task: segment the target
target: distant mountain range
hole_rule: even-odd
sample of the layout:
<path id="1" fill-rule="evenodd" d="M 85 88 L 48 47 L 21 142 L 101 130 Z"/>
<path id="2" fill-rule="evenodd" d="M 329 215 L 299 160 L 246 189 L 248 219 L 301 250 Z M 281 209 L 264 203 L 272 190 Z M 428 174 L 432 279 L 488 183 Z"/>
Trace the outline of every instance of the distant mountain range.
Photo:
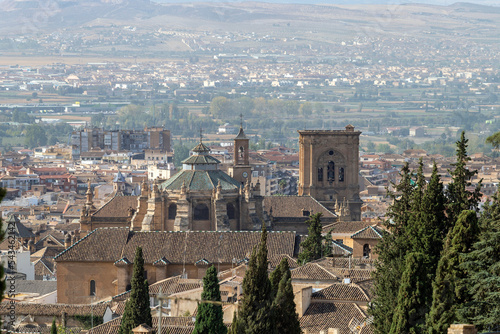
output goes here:
<path id="1" fill-rule="evenodd" d="M 0 0 L 0 32 L 6 36 L 17 36 L 53 32 L 61 29 L 78 32 L 82 28 L 121 26 L 135 26 L 143 31 L 176 30 L 195 32 L 217 31 L 258 31 L 283 37 L 300 36 L 306 39 L 323 34 L 317 41 L 327 40 L 336 34 L 337 37 L 356 30 L 364 32 L 399 35 L 423 34 L 448 37 L 455 32 L 465 33 L 469 36 L 488 36 L 494 39 L 500 35 L 500 8 L 483 5 L 494 1 L 486 0 L 474 0 L 475 3 L 456 3 L 444 6 L 435 6 L 436 0 L 432 0 L 432 4 L 407 4 L 412 1 L 397 1 L 407 3 L 399 5 L 390 0 L 335 0 L 314 1 L 284 0 L 271 0 L 267 2 L 233 1 L 218 2 L 207 0 L 200 2 L 177 0 L 54 0 L 46 1 L 24 0 Z M 392 5 L 373 5 L 380 2 Z M 446 0 L 437 0 L 437 2 L 447 4 Z"/>

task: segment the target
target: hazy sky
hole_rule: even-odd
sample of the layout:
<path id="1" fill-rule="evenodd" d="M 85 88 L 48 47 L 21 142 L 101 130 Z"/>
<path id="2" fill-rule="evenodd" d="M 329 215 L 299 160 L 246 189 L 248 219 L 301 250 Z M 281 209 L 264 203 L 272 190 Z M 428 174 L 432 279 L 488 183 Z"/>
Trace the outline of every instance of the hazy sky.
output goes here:
<path id="1" fill-rule="evenodd" d="M 314 4 L 324 3 L 333 4 L 393 4 L 416 3 L 422 3 L 440 5 L 450 5 L 459 2 L 464 2 L 485 5 L 496 6 L 500 6 L 500 0 L 471 0 L 467 1 L 445 0 L 315 0 L 311 1 L 305 0 L 267 0 L 265 1 L 257 1 L 260 2 L 283 3 L 291 3 Z M 202 2 L 242 2 L 245 0 L 151 0 L 155 2 L 170 3 L 179 3 Z"/>

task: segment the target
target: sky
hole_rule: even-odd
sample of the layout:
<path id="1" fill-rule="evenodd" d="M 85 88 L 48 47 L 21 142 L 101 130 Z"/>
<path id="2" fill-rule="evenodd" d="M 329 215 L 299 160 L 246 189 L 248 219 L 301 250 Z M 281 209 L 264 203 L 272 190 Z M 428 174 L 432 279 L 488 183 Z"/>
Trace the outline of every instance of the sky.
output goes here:
<path id="1" fill-rule="evenodd" d="M 305 0 L 268 0 L 262 1 L 262 0 L 257 2 L 284 3 L 316 4 L 341 4 L 345 5 L 352 4 L 394 4 L 417 3 L 421 3 L 439 5 L 450 5 L 459 2 L 464 2 L 483 5 L 496 6 L 500 6 L 500 0 L 470 0 L 466 1 L 448 0 L 315 0 L 311 1 Z M 181 3 L 204 2 L 243 2 L 243 0 L 152 0 L 153 2 L 168 3 Z"/>

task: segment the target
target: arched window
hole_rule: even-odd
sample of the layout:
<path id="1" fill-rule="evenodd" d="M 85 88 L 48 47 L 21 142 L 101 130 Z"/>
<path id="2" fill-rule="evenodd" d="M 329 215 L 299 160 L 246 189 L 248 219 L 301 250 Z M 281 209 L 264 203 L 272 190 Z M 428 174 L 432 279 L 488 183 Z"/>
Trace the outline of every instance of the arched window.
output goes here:
<path id="1" fill-rule="evenodd" d="M 342 167 L 340 168 L 339 169 L 339 182 L 344 182 L 344 168 Z"/>
<path id="2" fill-rule="evenodd" d="M 328 171 L 327 169 L 328 180 L 329 182 L 333 182 L 335 178 L 335 163 L 333 161 L 329 161 L 328 164 Z"/>
<path id="3" fill-rule="evenodd" d="M 89 295 L 91 296 L 95 296 L 96 292 L 96 285 L 94 280 L 91 280 L 90 283 L 90 290 L 89 288 L 90 292 Z"/>
<path id="4" fill-rule="evenodd" d="M 234 219 L 236 218 L 235 209 L 233 205 L 234 204 L 228 203 L 226 206 L 228 218 L 230 219 Z"/>
<path id="5" fill-rule="evenodd" d="M 318 168 L 318 181 L 323 181 L 323 168 Z"/>
<path id="6" fill-rule="evenodd" d="M 239 150 L 240 158 L 243 159 L 244 157 L 244 150 L 243 146 L 240 146 Z"/>
<path id="7" fill-rule="evenodd" d="M 209 220 L 209 208 L 204 204 L 199 204 L 194 207 L 194 214 L 193 219 L 196 220 Z"/>
<path id="8" fill-rule="evenodd" d="M 368 244 L 364 244 L 363 249 L 363 257 L 368 258 L 370 258 L 370 245 Z"/>
<path id="9" fill-rule="evenodd" d="M 177 208 L 176 204 L 173 203 L 169 205 L 168 210 L 168 219 L 171 220 L 175 219 L 176 215 Z"/>

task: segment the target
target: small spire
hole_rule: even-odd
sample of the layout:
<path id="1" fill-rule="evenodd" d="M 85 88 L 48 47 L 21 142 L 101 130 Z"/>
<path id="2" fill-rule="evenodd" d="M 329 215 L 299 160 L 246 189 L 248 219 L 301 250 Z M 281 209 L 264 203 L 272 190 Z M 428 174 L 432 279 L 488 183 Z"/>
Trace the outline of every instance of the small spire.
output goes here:
<path id="1" fill-rule="evenodd" d="M 243 116 L 241 112 L 240 115 L 240 128 L 243 128 Z"/>
<path id="2" fill-rule="evenodd" d="M 200 143 L 202 143 L 202 139 L 203 137 L 202 132 L 202 128 L 201 126 L 199 132 L 200 130 Z"/>

